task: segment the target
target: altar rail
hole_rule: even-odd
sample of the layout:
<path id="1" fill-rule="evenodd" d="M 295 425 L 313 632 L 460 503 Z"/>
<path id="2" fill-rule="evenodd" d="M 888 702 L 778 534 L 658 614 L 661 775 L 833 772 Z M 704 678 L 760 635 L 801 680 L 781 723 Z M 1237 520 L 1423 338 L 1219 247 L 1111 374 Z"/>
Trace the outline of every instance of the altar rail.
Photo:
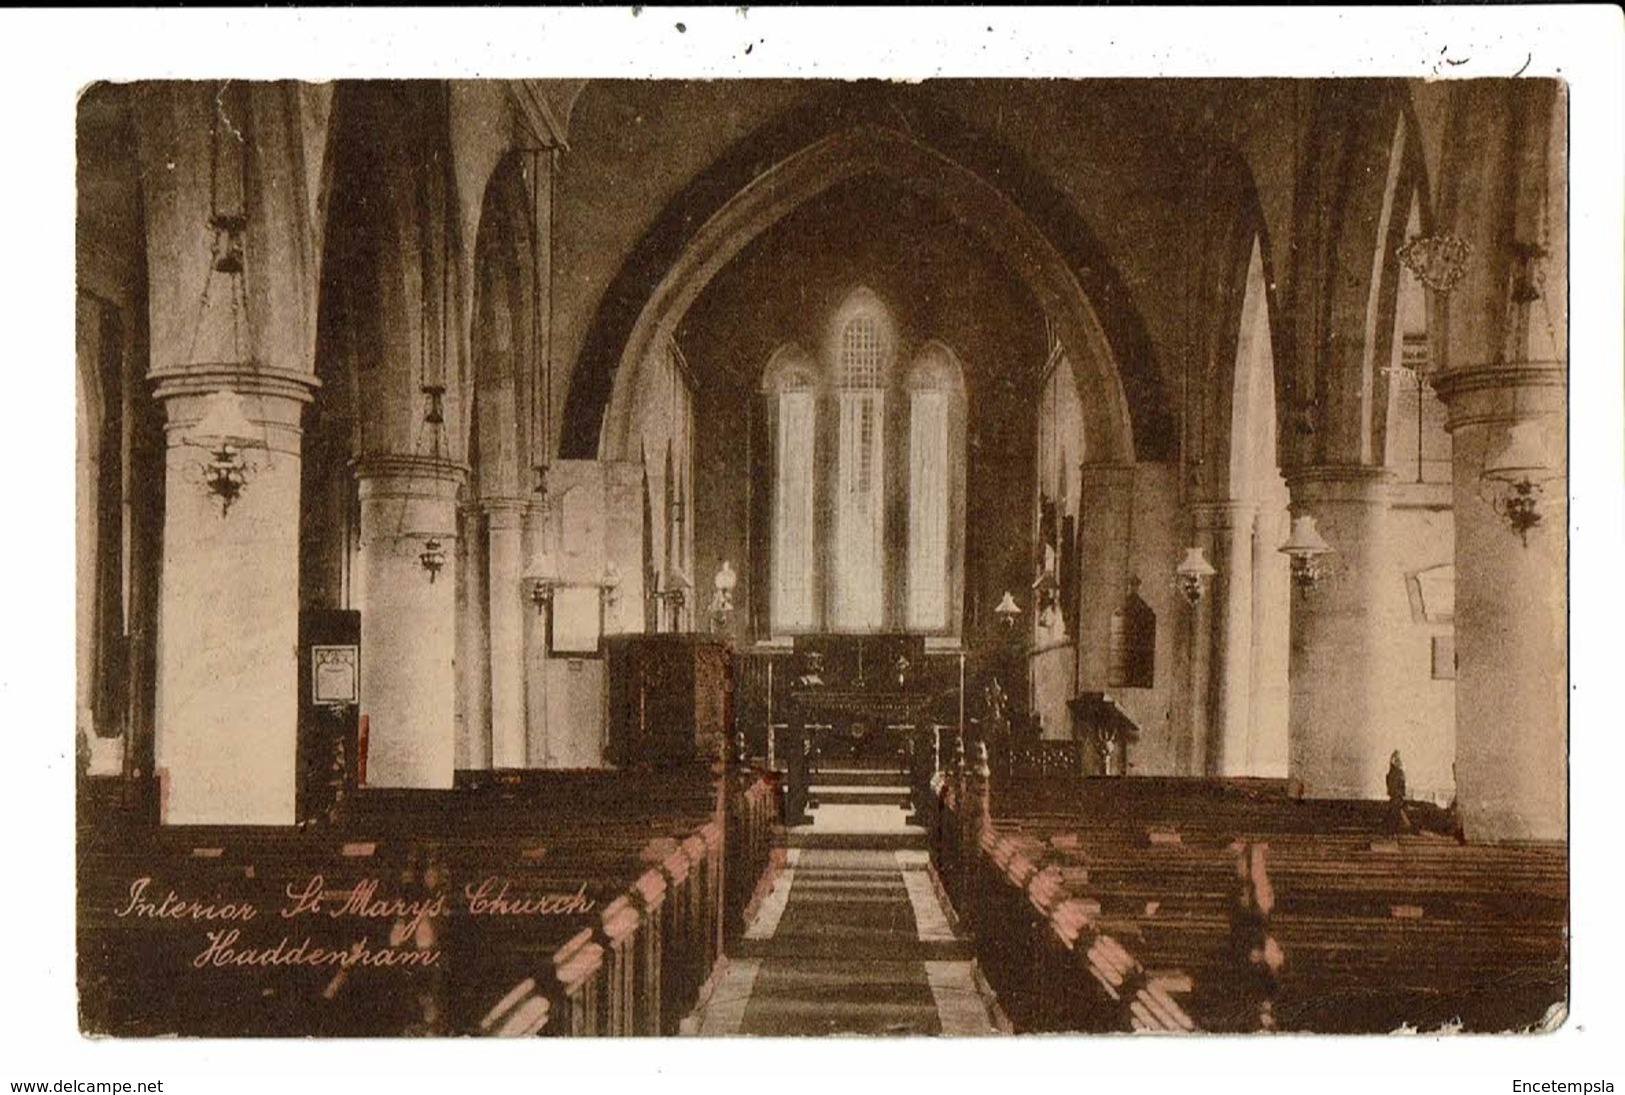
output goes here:
<path id="1" fill-rule="evenodd" d="M 790 648 L 755 647 L 735 651 L 734 735 L 742 735 L 747 756 L 782 771 L 786 767 L 787 697 L 803 667 L 803 656 Z M 927 648 L 922 657 L 924 665 L 914 667 L 915 673 L 945 695 L 934 721 L 962 730 L 972 713 L 965 708 L 965 657 L 960 651 L 934 651 Z M 838 686 L 843 682 L 832 680 L 831 685 Z"/>

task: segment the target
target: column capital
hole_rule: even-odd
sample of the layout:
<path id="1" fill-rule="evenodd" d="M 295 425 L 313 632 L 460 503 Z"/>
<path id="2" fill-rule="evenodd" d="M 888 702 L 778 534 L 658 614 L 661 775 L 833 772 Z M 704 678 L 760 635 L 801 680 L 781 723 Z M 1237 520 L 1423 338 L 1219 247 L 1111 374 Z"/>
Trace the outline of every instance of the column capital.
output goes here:
<path id="1" fill-rule="evenodd" d="M 446 484 L 454 489 L 461 484 L 469 469 L 467 465 L 441 457 L 417 454 L 373 453 L 357 458 L 353 463 L 355 478 L 365 485 L 377 481 L 399 481 L 403 487 L 417 487 L 412 493 L 420 493 L 425 489 L 438 495 L 444 491 Z M 378 493 L 393 493 L 386 488 L 375 487 Z"/>
<path id="2" fill-rule="evenodd" d="M 223 390 L 241 397 L 244 417 L 264 431 L 264 448 L 296 457 L 300 452 L 300 430 L 303 405 L 311 402 L 321 381 L 313 374 L 301 371 L 260 367 L 251 362 L 218 362 L 159 367 L 149 371 L 147 379 L 154 384 L 154 397 L 164 406 L 166 438 L 171 446 L 184 444 L 192 428 L 204 417 L 207 398 Z"/>
<path id="3" fill-rule="evenodd" d="M 1085 482 L 1110 482 L 1130 477 L 1135 473 L 1137 465 L 1133 463 L 1105 463 L 1084 461 L 1079 466 L 1081 479 Z"/>
<path id="4" fill-rule="evenodd" d="M 1498 364 L 1441 371 L 1429 378 L 1429 383 L 1447 409 L 1446 430 L 1452 432 L 1473 425 L 1502 425 L 1554 413 L 1567 413 L 1567 363 L 1555 361 Z"/>
<path id="5" fill-rule="evenodd" d="M 519 529 L 522 525 L 527 504 L 523 499 L 507 497 L 488 497 L 480 499 L 470 507 L 484 514 L 491 529 Z"/>
<path id="6" fill-rule="evenodd" d="M 1249 500 L 1196 501 L 1189 505 L 1195 529 L 1199 531 L 1216 531 L 1250 527 L 1259 508 L 1259 503 Z"/>
<path id="7" fill-rule="evenodd" d="M 365 506 L 387 502 L 404 507 L 398 519 L 403 528 L 431 529 L 442 539 L 454 536 L 453 507 L 467 469 L 463 465 L 440 458 L 399 454 L 371 454 L 353 462 L 359 497 Z"/>
<path id="8" fill-rule="evenodd" d="M 1385 502 L 1392 484 L 1398 479 L 1392 470 L 1382 466 L 1351 464 L 1309 465 L 1283 469 L 1295 510 L 1298 503 L 1317 500 L 1377 503 Z"/>
<path id="9" fill-rule="evenodd" d="M 147 379 L 155 384 L 154 397 L 162 401 L 193 396 L 206 396 L 221 390 L 228 390 L 244 396 L 279 397 L 301 403 L 310 403 L 322 382 L 311 372 L 258 366 L 252 362 L 212 362 L 157 367 L 149 371 Z"/>

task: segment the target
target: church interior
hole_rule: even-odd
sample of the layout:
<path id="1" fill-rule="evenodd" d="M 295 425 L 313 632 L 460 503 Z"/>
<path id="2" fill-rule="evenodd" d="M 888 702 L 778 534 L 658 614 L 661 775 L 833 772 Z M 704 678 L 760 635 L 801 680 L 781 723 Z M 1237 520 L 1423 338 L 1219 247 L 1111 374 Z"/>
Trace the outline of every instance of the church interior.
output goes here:
<path id="1" fill-rule="evenodd" d="M 1556 80 L 1149 79 L 866 81 L 483 80 L 96 84 L 77 114 L 77 526 L 78 974 L 82 1030 L 107 1035 L 586 1036 L 1543 1029 L 1563 1020 L 1568 993 L 1566 100 Z"/>

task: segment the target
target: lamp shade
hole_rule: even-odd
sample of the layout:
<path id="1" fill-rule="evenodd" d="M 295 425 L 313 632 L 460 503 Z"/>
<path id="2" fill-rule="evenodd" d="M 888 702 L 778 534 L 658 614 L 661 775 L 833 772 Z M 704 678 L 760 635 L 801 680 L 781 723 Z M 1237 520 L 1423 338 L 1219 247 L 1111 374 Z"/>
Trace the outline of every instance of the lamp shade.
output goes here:
<path id="1" fill-rule="evenodd" d="M 1216 570 L 1206 560 L 1201 547 L 1197 546 L 1188 547 L 1184 557 L 1176 568 L 1176 575 L 1182 578 L 1192 578 L 1199 579 L 1211 577 L 1216 574 Z"/>
<path id="2" fill-rule="evenodd" d="M 1518 422 L 1509 429 L 1506 443 L 1486 465 L 1482 473 L 1485 479 L 1507 482 L 1516 482 L 1524 480 L 1537 481 L 1547 478 L 1551 468 L 1543 427 L 1538 421 Z"/>
<path id="3" fill-rule="evenodd" d="M 714 589 L 718 592 L 726 594 L 731 593 L 737 588 L 738 577 L 729 560 L 724 560 L 714 577 Z"/>
<path id="4" fill-rule="evenodd" d="M 530 582 L 546 585 L 558 584 L 560 573 L 558 561 L 555 555 L 544 548 L 533 553 L 525 569 L 524 579 Z"/>
<path id="5" fill-rule="evenodd" d="M 1326 554 L 1333 550 L 1317 530 L 1315 517 L 1308 515 L 1300 515 L 1294 519 L 1288 541 L 1278 550 L 1293 558 L 1311 558 Z"/>
<path id="6" fill-rule="evenodd" d="M 669 593 L 676 592 L 683 592 L 693 589 L 692 582 L 680 566 L 675 566 L 666 575 L 662 590 Z"/>
<path id="7" fill-rule="evenodd" d="M 195 444 L 210 447 L 228 445 L 242 448 L 259 440 L 260 432 L 245 416 L 241 394 L 227 390 L 218 390 L 205 398 L 204 414 L 192 429 L 190 439 Z"/>
<path id="8" fill-rule="evenodd" d="M 618 566 L 612 559 L 606 562 L 601 582 L 601 587 L 607 591 L 617 590 L 621 582 L 621 576 Z"/>
<path id="9" fill-rule="evenodd" d="M 1016 603 L 1011 592 L 1007 590 L 993 612 L 1000 618 L 1008 622 L 1013 620 L 1021 614 L 1021 609 Z"/>

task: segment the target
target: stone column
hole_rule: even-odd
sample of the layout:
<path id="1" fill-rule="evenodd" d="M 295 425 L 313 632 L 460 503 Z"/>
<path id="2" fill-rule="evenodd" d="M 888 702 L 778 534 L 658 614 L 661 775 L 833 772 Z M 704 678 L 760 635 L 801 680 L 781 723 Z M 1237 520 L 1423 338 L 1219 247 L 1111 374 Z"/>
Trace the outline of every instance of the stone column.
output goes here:
<path id="1" fill-rule="evenodd" d="M 531 605 L 522 588 L 523 563 L 523 502 L 509 499 L 488 499 L 484 503 L 488 531 L 489 649 L 490 665 L 492 766 L 499 768 L 524 768 L 527 763 L 525 672 L 525 611 Z"/>
<path id="2" fill-rule="evenodd" d="M 357 466 L 361 512 L 355 600 L 362 613 L 361 711 L 368 721 L 367 784 L 375 787 L 450 788 L 453 783 L 455 744 L 455 639 L 456 493 L 465 469 L 441 458 L 385 454 L 366 457 Z M 419 559 L 431 535 L 445 553 L 444 568 L 432 576 Z"/>
<path id="3" fill-rule="evenodd" d="M 1218 573 L 1211 580 L 1212 651 L 1209 693 L 1213 698 L 1204 775 L 1248 776 L 1253 717 L 1254 525 L 1258 511 L 1255 502 L 1229 501 L 1193 506 L 1199 539 Z"/>
<path id="4" fill-rule="evenodd" d="M 1564 839 L 1567 831 L 1567 720 L 1566 513 L 1561 482 L 1549 484 L 1541 500 L 1542 521 L 1528 531 L 1527 546 L 1494 509 L 1492 484 L 1482 481 L 1482 468 L 1505 446 L 1510 426 L 1533 419 L 1543 423 L 1554 467 L 1565 449 L 1564 426 L 1566 370 L 1550 363 L 1473 370 L 1439 376 L 1433 383 L 1448 408 L 1454 460 L 1456 692 L 1456 797 L 1467 836 L 1473 840 Z"/>
<path id="5" fill-rule="evenodd" d="M 524 614 L 524 671 L 526 746 L 529 766 L 539 768 L 551 767 L 553 762 L 552 743 L 549 736 L 550 722 L 550 693 L 548 647 L 548 626 L 551 609 L 539 609 L 530 602 L 528 588 L 525 603 L 528 607 Z M 557 560 L 556 499 L 550 499 L 545 503 L 533 502 L 526 507 L 523 516 L 523 545 L 527 562 L 544 544 L 553 547 Z"/>
<path id="6" fill-rule="evenodd" d="M 477 502 L 464 502 L 460 508 L 462 535 L 459 542 L 458 672 L 461 683 L 461 718 L 459 747 L 456 764 L 459 769 L 484 770 L 492 767 L 491 685 L 488 616 L 488 568 L 482 536 L 485 508 Z"/>
<path id="7" fill-rule="evenodd" d="M 1543 520 L 1529 530 L 1526 545 L 1493 508 L 1498 484 L 1483 482 L 1483 469 L 1504 447 L 1510 427 L 1538 419 L 1546 429 L 1546 452 L 1557 475 L 1565 452 L 1567 332 L 1567 100 L 1560 81 L 1470 81 L 1450 90 L 1450 124 L 1440 172 L 1436 220 L 1472 245 L 1460 282 L 1430 299 L 1431 352 L 1440 369 L 1431 383 L 1447 407 L 1453 452 L 1453 512 L 1455 524 L 1456 796 L 1466 834 L 1473 840 L 1564 839 L 1567 831 L 1567 721 L 1566 513 L 1562 480 L 1547 482 L 1539 504 Z"/>
<path id="8" fill-rule="evenodd" d="M 1291 637 L 1289 774 L 1301 782 L 1306 796 L 1318 798 L 1384 798 L 1389 754 L 1401 744 L 1387 718 L 1388 692 L 1384 662 L 1389 610 L 1394 596 L 1404 598 L 1403 584 L 1388 562 L 1386 532 L 1390 473 L 1381 468 L 1359 465 L 1304 467 L 1288 473 L 1295 514 L 1314 516 L 1321 533 L 1336 553 L 1322 559 L 1323 577 L 1313 589 L 1292 594 Z"/>
<path id="9" fill-rule="evenodd" d="M 156 763 L 162 795 L 162 821 L 169 824 L 294 824 L 299 686 L 297 678 L 301 410 L 318 384 L 314 375 L 241 364 L 161 367 L 150 374 L 166 413 L 167 448 L 161 597 L 156 652 Z M 263 430 L 264 446 L 246 445 L 242 454 L 250 469 L 242 492 L 226 512 L 204 486 L 202 466 L 209 453 L 189 441 L 210 394 L 224 390 L 240 394 L 247 421 Z"/>
<path id="10" fill-rule="evenodd" d="M 164 81 L 129 85 L 129 102 L 141 175 L 151 373 L 166 419 L 165 496 L 155 659 L 154 752 L 166 822 L 177 824 L 292 824 L 295 820 L 301 434 L 301 409 L 319 385 L 314 375 L 318 241 L 315 182 L 326 137 L 325 96 L 276 83 Z M 202 483 L 207 451 L 189 442 L 209 397 L 220 390 L 240 396 L 249 436 L 241 454 L 249 469 L 241 494 L 225 513 Z M 211 225 L 215 215 L 239 215 L 244 227 L 217 238 Z"/>
<path id="11" fill-rule="evenodd" d="M 1278 551 L 1289 535 L 1289 515 L 1284 502 L 1261 502 L 1254 523 L 1252 542 L 1252 654 L 1247 775 L 1281 778 L 1288 774 L 1289 738 L 1289 635 L 1291 591 L 1288 559 Z"/>

